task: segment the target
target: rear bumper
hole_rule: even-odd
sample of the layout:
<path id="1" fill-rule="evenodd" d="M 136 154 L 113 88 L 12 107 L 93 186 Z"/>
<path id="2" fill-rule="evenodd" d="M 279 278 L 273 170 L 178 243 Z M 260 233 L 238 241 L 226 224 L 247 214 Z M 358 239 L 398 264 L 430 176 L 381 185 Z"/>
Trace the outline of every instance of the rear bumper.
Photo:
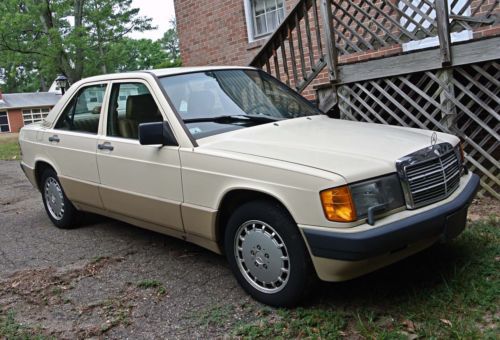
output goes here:
<path id="1" fill-rule="evenodd" d="M 440 238 L 447 240 L 456 237 L 465 229 L 467 210 L 478 189 L 479 179 L 478 175 L 472 174 L 462 190 L 453 200 L 429 210 L 401 219 L 385 225 L 361 232 L 340 232 L 311 229 L 304 229 L 303 232 L 313 256 L 328 259 L 347 261 L 359 261 L 394 253 L 411 245 L 427 239 Z"/>

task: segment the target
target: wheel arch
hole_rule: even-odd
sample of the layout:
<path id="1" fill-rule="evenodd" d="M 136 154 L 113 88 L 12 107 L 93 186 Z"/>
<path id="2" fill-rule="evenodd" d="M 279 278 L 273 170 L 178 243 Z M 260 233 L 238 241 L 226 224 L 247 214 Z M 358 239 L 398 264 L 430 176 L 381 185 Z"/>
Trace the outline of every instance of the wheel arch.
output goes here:
<path id="1" fill-rule="evenodd" d="M 39 190 L 41 190 L 41 183 L 40 183 L 42 175 L 45 170 L 45 169 L 49 168 L 53 170 L 57 173 L 58 173 L 56 169 L 49 161 L 43 159 L 39 159 L 35 161 L 34 169 L 36 182 Z"/>
<path id="2" fill-rule="evenodd" d="M 219 203 L 215 223 L 215 231 L 216 241 L 223 253 L 224 249 L 224 236 L 227 223 L 232 211 L 238 207 L 246 203 L 259 200 L 276 204 L 286 211 L 291 218 L 295 221 L 290 211 L 281 199 L 270 193 L 258 189 L 250 188 L 232 188 L 224 193 Z"/>

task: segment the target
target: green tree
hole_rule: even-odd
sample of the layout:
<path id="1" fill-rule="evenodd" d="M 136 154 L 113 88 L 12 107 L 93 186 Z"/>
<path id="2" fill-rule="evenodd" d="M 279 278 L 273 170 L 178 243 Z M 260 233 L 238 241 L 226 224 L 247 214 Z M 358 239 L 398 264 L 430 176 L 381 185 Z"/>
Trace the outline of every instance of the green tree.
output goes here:
<path id="1" fill-rule="evenodd" d="M 36 71 L 40 77 L 48 77 L 45 82 L 53 80 L 57 73 L 65 74 L 72 83 L 86 76 L 107 72 L 109 63 L 108 56 L 113 44 L 121 42 L 128 32 L 152 30 L 151 19 L 139 16 L 139 9 L 131 7 L 132 0 L 1 0 L 0 5 L 0 67 L 8 71 L 5 82 L 20 80 L 19 75 L 14 76 L 11 70 L 20 69 Z"/>
<path id="2" fill-rule="evenodd" d="M 171 19 L 170 23 L 172 27 L 165 32 L 163 36 L 159 41 L 162 47 L 165 51 L 167 55 L 166 60 L 157 67 L 174 67 L 182 65 L 179 46 L 179 40 L 178 36 L 176 23 L 175 19 Z"/>
<path id="3" fill-rule="evenodd" d="M 108 61 L 108 68 L 114 72 L 121 72 L 156 68 L 167 59 L 168 55 L 162 48 L 160 42 L 147 39 L 136 39 L 124 38 L 119 42 L 112 45 L 106 57 Z"/>

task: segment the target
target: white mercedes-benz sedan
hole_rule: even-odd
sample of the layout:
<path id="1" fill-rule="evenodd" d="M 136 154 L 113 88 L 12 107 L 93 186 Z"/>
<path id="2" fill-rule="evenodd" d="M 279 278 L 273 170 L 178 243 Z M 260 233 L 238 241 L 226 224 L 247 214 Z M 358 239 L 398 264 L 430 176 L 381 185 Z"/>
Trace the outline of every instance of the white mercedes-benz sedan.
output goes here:
<path id="1" fill-rule="evenodd" d="M 459 139 L 451 135 L 416 129 L 333 119 L 319 111 L 300 95 L 261 70 L 239 67 L 200 67 L 169 69 L 97 76 L 74 83 L 43 122 L 23 127 L 19 137 L 22 153 L 22 167 L 27 177 L 40 192 L 49 218 L 58 228 L 71 228 L 77 225 L 80 212 L 90 212 L 104 215 L 194 243 L 226 256 L 232 271 L 243 288 L 257 300 L 275 306 L 292 306 L 300 301 L 316 277 L 326 281 L 347 280 L 375 270 L 422 250 L 441 240 L 450 240 L 462 232 L 466 222 L 467 209 L 478 187 L 479 177 L 466 170 Z"/>

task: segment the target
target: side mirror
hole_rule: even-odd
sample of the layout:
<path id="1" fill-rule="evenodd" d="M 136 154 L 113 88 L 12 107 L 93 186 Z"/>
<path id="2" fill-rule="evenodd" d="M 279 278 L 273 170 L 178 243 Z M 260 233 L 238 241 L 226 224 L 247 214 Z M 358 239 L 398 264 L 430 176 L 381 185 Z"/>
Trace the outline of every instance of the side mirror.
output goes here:
<path id="1" fill-rule="evenodd" d="M 175 146 L 179 146 L 170 127 L 168 122 L 154 122 L 152 123 L 145 123 L 139 124 L 139 129 L 138 133 L 139 137 L 139 141 L 141 145 L 154 145 Z"/>

